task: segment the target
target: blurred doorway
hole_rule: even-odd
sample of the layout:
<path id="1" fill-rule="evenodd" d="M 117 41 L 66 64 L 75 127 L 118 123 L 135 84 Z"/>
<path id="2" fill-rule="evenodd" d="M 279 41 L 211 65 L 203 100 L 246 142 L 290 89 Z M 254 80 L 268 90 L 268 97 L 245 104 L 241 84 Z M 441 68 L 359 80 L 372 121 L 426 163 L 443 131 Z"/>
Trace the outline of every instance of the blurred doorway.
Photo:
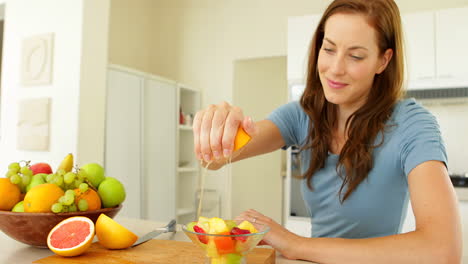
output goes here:
<path id="1" fill-rule="evenodd" d="M 283 194 L 283 180 L 285 169 L 285 151 L 275 151 L 275 152 L 234 163 L 232 167 L 231 194 L 232 216 L 236 216 L 248 209 L 254 209 L 282 224 Z M 264 119 L 277 107 L 287 102 L 288 89 L 287 82 L 287 61 L 286 56 L 277 57 L 249 59 L 234 61 L 233 104 L 243 109 L 245 115 L 251 116 L 256 121 Z"/>

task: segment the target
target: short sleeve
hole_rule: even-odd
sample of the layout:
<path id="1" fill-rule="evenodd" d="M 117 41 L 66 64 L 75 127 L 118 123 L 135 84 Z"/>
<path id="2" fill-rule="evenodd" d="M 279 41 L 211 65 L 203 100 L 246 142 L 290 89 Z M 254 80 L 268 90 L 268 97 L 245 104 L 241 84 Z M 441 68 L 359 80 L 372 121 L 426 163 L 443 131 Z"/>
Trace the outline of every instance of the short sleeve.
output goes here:
<path id="1" fill-rule="evenodd" d="M 286 148 L 293 145 L 301 146 L 307 136 L 308 129 L 309 119 L 298 102 L 294 101 L 281 106 L 273 111 L 266 119 L 273 122 L 279 129 L 284 140 L 286 144 Z"/>
<path id="2" fill-rule="evenodd" d="M 407 177 L 413 168 L 424 162 L 432 160 L 443 161 L 447 167 L 447 155 L 445 146 L 441 135 L 440 128 L 435 117 L 427 110 L 413 100 L 406 100 L 399 111 L 398 129 L 401 138 L 400 153 L 402 167 Z"/>

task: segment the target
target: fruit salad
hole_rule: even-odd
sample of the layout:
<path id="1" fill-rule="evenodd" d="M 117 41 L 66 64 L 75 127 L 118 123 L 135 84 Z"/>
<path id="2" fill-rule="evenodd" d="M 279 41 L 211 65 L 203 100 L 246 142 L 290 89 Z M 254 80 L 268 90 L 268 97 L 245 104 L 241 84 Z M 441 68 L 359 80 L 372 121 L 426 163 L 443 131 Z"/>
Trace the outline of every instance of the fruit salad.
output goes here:
<path id="1" fill-rule="evenodd" d="M 226 220 L 216 217 L 210 218 L 204 217 L 200 217 L 197 222 L 191 222 L 185 226 L 186 230 L 193 233 L 187 235 L 193 240 L 193 241 L 204 249 L 207 256 L 210 260 L 210 264 L 239 264 L 244 263 L 243 260 L 245 254 L 249 252 L 252 248 L 256 246 L 263 236 L 268 231 L 268 227 L 264 227 L 260 231 L 255 228 L 253 224 L 248 221 L 242 221 L 238 225 L 236 221 L 230 220 Z"/>

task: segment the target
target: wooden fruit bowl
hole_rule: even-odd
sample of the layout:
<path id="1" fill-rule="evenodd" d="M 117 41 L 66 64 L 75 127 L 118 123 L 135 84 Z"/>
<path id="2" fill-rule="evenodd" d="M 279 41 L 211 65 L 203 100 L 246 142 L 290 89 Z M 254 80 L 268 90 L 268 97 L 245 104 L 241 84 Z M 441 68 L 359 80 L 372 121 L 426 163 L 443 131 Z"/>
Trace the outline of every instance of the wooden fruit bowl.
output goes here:
<path id="1" fill-rule="evenodd" d="M 10 237 L 20 242 L 37 247 L 43 247 L 47 248 L 47 236 L 52 228 L 64 219 L 75 216 L 84 216 L 90 218 L 95 223 L 100 214 L 103 213 L 112 218 L 121 210 L 122 205 L 111 208 L 107 208 L 91 211 L 83 212 L 61 213 L 57 214 L 53 213 L 28 213 L 5 211 L 0 211 L 0 230 Z"/>

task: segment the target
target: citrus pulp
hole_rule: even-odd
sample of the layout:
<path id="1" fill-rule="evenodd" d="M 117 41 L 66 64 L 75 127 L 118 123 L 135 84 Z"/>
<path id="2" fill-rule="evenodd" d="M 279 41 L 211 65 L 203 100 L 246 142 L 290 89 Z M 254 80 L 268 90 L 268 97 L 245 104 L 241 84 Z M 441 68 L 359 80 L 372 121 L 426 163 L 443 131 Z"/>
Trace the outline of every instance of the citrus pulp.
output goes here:
<path id="1" fill-rule="evenodd" d="M 55 226 L 49 233 L 47 240 L 47 244 L 50 250 L 51 250 L 58 255 L 65 256 L 76 256 L 81 254 L 87 250 L 91 246 L 95 231 L 94 223 L 89 218 L 81 216 L 71 217 L 64 220 Z"/>

